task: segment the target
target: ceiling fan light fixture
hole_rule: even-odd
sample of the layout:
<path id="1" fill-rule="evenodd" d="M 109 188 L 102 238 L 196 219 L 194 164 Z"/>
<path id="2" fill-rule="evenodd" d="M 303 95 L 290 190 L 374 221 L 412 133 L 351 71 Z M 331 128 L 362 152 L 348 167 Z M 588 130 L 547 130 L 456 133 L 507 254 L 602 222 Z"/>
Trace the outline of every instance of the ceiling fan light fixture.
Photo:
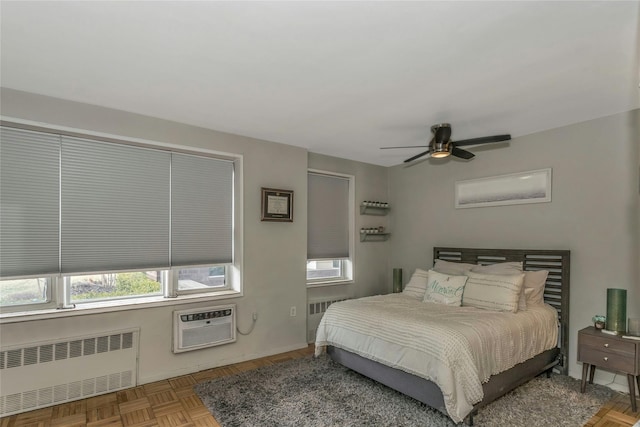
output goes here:
<path id="1" fill-rule="evenodd" d="M 448 157 L 451 153 L 448 151 L 439 151 L 437 152 L 433 152 L 431 155 L 431 157 L 436 158 L 443 158 Z"/>
<path id="2" fill-rule="evenodd" d="M 452 146 L 448 141 L 443 142 L 439 142 L 434 139 L 431 145 L 431 157 L 436 158 L 443 158 L 447 157 L 451 154 Z"/>

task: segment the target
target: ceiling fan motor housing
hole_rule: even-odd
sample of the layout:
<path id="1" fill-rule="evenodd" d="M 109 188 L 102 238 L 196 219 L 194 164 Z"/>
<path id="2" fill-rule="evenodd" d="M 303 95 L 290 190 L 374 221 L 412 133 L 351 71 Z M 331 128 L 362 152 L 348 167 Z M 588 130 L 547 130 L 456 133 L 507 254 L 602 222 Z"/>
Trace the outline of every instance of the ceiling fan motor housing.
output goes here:
<path id="1" fill-rule="evenodd" d="M 451 125 L 447 123 L 442 123 L 440 124 L 434 125 L 430 128 L 434 135 L 430 145 L 431 156 L 437 158 L 441 158 L 449 156 L 451 154 L 452 146 L 450 139 L 451 133 Z"/>
<path id="2" fill-rule="evenodd" d="M 431 126 L 431 132 L 435 134 L 439 128 L 449 128 L 449 132 L 451 128 L 451 125 L 448 123 L 439 123 L 441 124 L 436 124 Z"/>

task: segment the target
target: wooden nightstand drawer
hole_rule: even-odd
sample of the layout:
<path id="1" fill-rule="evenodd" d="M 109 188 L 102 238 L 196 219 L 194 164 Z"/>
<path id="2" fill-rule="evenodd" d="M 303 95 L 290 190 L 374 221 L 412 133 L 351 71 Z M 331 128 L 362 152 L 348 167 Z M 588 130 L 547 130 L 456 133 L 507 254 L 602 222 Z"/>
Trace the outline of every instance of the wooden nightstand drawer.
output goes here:
<path id="1" fill-rule="evenodd" d="M 595 349 L 606 349 L 613 352 L 620 353 L 625 353 L 631 355 L 635 355 L 635 344 L 632 342 L 622 340 L 617 337 L 608 336 L 604 334 L 598 336 L 583 334 L 579 334 L 579 345 Z"/>
<path id="2" fill-rule="evenodd" d="M 581 348 L 579 357 L 580 361 L 606 369 L 627 373 L 635 371 L 635 359 L 634 354 L 625 355 L 620 353 L 615 353 L 605 348 L 601 350 L 596 348 Z"/>

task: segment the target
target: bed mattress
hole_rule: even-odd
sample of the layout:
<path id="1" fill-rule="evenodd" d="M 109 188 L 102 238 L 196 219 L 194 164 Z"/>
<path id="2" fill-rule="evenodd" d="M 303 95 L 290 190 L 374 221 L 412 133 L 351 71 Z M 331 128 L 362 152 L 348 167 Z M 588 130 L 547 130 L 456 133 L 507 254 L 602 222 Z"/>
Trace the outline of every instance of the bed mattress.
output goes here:
<path id="1" fill-rule="evenodd" d="M 344 301 L 332 304 L 321 319 L 316 338 L 316 355 L 320 355 L 328 344 L 434 382 L 442 391 L 447 412 L 454 421 L 460 422 L 483 397 L 482 383 L 488 381 L 489 377 L 504 371 L 541 353 L 557 346 L 557 312 L 548 305 L 533 307 L 517 313 L 496 312 L 469 307 L 454 307 L 426 302 L 401 294 L 389 294 Z"/>

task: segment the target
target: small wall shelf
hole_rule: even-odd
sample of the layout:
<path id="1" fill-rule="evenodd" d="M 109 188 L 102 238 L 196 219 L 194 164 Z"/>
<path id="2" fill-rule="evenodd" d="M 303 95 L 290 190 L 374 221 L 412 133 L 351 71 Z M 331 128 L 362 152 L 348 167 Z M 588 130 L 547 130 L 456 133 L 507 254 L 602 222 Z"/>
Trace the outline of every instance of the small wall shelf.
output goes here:
<path id="1" fill-rule="evenodd" d="M 389 207 L 367 206 L 361 204 L 360 207 L 360 214 L 363 215 L 375 215 L 382 216 L 387 215 L 390 209 Z"/>
<path id="2" fill-rule="evenodd" d="M 360 240 L 361 242 L 370 241 L 385 241 L 389 239 L 390 233 L 360 233 Z"/>

